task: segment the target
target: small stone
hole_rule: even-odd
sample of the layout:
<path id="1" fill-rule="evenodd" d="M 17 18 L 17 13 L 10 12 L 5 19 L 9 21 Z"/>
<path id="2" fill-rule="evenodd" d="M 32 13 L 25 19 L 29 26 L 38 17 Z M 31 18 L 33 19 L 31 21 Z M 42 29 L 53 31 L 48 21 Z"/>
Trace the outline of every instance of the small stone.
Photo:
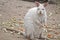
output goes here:
<path id="1" fill-rule="evenodd" d="M 6 28 L 1 29 L 4 31 L 2 32 L 8 32 L 6 29 Z"/>
<path id="2" fill-rule="evenodd" d="M 9 32 L 12 34 L 13 34 L 13 32 Z"/>
<path id="3" fill-rule="evenodd" d="M 54 37 L 55 38 L 57 38 L 56 34 Z"/>
<path id="4" fill-rule="evenodd" d="M 11 27 L 11 29 L 14 29 L 14 27 Z"/>
<path id="5" fill-rule="evenodd" d="M 51 16 L 53 14 L 51 13 L 48 15 Z"/>
<path id="6" fill-rule="evenodd" d="M 2 22 L 3 26 L 5 23 L 6 22 Z"/>
<path id="7" fill-rule="evenodd" d="M 45 28 L 42 29 L 46 32 L 47 32 L 47 29 Z"/>
<path id="8" fill-rule="evenodd" d="M 19 21 L 19 24 L 24 24 L 24 21 Z"/>
<path id="9" fill-rule="evenodd" d="M 19 27 L 19 24 L 14 24 L 18 27 Z"/>
<path id="10" fill-rule="evenodd" d="M 57 25 L 60 26 L 60 24 Z"/>
<path id="11" fill-rule="evenodd" d="M 16 33 L 19 35 L 20 35 L 20 32 Z"/>
<path id="12" fill-rule="evenodd" d="M 52 31 L 54 29 L 49 29 L 47 30 Z"/>

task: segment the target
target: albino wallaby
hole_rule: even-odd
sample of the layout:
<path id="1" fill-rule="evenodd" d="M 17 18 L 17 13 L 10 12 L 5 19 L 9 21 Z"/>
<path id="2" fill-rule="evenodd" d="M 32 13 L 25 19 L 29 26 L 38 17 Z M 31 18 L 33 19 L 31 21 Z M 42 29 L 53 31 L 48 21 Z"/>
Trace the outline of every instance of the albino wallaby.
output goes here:
<path id="1" fill-rule="evenodd" d="M 43 26 L 42 25 L 46 24 L 47 20 L 47 16 L 45 8 L 42 3 L 41 5 L 40 3 L 39 7 L 36 7 L 29 9 L 27 13 L 24 18 L 24 24 L 25 32 L 25 36 L 33 40 L 34 38 L 38 38 L 42 32 L 43 30 L 42 31 Z"/>

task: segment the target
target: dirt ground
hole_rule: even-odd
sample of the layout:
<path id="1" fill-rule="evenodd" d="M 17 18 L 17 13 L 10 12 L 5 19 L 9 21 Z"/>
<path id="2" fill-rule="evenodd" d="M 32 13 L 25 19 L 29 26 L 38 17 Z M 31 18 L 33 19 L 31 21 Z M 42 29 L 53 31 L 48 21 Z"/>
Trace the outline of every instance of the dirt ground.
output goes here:
<path id="1" fill-rule="evenodd" d="M 20 20 L 24 20 L 24 17 L 28 10 L 29 9 L 35 6 L 34 2 L 21 1 L 21 0 L 0 0 L 0 40 L 26 40 L 23 36 L 16 33 L 5 32 L 1 28 L 3 28 L 5 26 L 1 25 L 2 22 L 5 22 L 10 19 L 14 17 L 16 17 L 16 19 L 20 21 Z M 56 31 L 56 33 L 52 31 L 52 34 L 54 35 L 55 38 L 53 38 L 49 40 L 60 40 L 60 31 L 59 30 L 60 30 L 60 4 L 59 3 L 58 4 L 50 4 L 46 8 L 47 9 L 47 15 L 48 15 L 48 27 L 55 28 L 55 29 L 52 30 Z M 57 38 L 55 39 L 55 38 Z"/>

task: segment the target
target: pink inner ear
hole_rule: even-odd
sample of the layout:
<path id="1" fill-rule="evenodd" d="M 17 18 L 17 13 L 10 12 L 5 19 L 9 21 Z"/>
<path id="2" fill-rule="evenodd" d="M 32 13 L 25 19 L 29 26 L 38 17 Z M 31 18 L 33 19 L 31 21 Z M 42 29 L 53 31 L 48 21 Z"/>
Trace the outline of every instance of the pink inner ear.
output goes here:
<path id="1" fill-rule="evenodd" d="M 37 7 L 41 5 L 40 4 L 39 2 L 35 2 Z"/>

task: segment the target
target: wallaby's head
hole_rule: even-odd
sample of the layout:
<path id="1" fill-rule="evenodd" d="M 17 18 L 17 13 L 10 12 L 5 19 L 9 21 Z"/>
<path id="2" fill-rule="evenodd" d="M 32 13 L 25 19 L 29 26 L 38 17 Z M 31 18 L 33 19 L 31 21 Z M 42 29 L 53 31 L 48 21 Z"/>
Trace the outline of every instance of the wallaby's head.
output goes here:
<path id="1" fill-rule="evenodd" d="M 35 3 L 37 7 L 37 12 L 40 14 L 45 14 L 43 13 L 45 8 L 48 4 L 48 0 L 37 0 L 39 1 L 35 1 Z"/>
<path id="2" fill-rule="evenodd" d="M 45 8 L 43 4 L 39 4 L 39 6 L 37 8 L 37 12 L 39 15 L 44 14 L 44 12 Z"/>

